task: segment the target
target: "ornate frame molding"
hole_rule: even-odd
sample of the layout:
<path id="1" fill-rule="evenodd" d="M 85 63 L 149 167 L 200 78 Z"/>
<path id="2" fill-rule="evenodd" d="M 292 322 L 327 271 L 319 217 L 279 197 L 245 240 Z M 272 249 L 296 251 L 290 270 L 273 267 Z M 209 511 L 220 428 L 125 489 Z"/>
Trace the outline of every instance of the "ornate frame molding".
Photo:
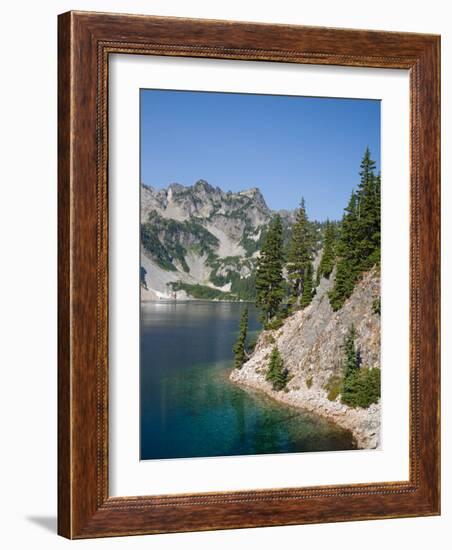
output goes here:
<path id="1" fill-rule="evenodd" d="M 439 514 L 439 206 L 440 155 L 439 138 L 439 36 L 246 23 L 80 12 L 70 12 L 59 16 L 59 400 L 59 534 L 73 538 L 352 520 Z M 108 55 L 124 54 L 181 56 L 406 69 L 410 70 L 411 133 L 410 324 L 410 480 L 404 482 L 142 497 L 108 497 Z"/>

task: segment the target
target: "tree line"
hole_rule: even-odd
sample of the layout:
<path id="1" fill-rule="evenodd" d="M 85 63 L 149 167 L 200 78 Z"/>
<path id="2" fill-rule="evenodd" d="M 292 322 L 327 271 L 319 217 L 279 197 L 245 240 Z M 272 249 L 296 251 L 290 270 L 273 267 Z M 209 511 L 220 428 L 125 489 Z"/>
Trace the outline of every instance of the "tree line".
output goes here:
<path id="1" fill-rule="evenodd" d="M 304 199 L 302 199 L 294 223 L 286 261 L 283 243 L 283 228 L 280 216 L 276 215 L 270 222 L 257 264 L 256 277 L 256 304 L 261 312 L 261 319 L 265 327 L 274 328 L 275 322 L 271 325 L 272 321 L 280 321 L 297 306 L 305 307 L 311 303 L 314 293 L 313 272 L 314 236 L 307 216 Z"/>
<path id="2" fill-rule="evenodd" d="M 274 329 L 281 326 L 284 319 L 295 310 L 307 307 L 312 301 L 321 278 L 329 278 L 336 266 L 336 274 L 333 288 L 329 293 L 330 303 L 334 311 L 340 309 L 353 290 L 361 274 L 380 263 L 381 247 L 380 243 L 381 203 L 380 195 L 381 177 L 375 170 L 376 165 L 367 147 L 360 165 L 360 181 L 357 189 L 353 190 L 340 223 L 327 221 L 324 228 L 322 257 L 315 274 L 313 264 L 318 238 L 308 217 L 305 202 L 302 197 L 292 229 L 288 248 L 284 246 L 284 230 L 280 215 L 275 215 L 269 225 L 258 259 L 255 279 L 256 305 L 261 313 L 261 319 L 264 329 Z M 274 389 L 282 389 L 287 381 L 287 372 L 275 345 L 268 371 L 269 380 L 273 381 Z M 236 367 L 240 369 L 246 358 L 246 337 L 247 313 L 246 318 L 242 317 L 239 338 L 234 349 Z"/>
<path id="3" fill-rule="evenodd" d="M 375 163 L 367 147 L 360 165 L 360 182 L 356 190 L 352 191 L 340 225 L 327 221 L 325 227 L 323 241 L 323 251 L 314 282 L 314 268 L 313 263 L 317 236 L 308 217 L 304 199 L 301 201 L 292 230 L 288 251 L 285 255 L 283 243 L 283 228 L 280 216 L 276 215 L 271 221 L 258 260 L 256 275 L 256 305 L 261 310 L 264 327 L 272 328 L 295 309 L 304 308 L 310 304 L 315 294 L 315 289 L 322 277 L 329 278 L 336 264 L 335 285 L 329 294 L 331 306 L 335 311 L 341 308 L 346 299 L 350 296 L 356 283 L 363 272 L 380 263 L 381 247 L 380 243 L 381 205 L 380 193 L 381 185 L 381 176 L 375 172 Z"/>
<path id="4" fill-rule="evenodd" d="M 360 180 L 357 190 L 353 191 L 343 216 L 336 248 L 338 258 L 334 289 L 330 292 L 330 303 L 335 311 L 341 308 L 346 299 L 351 295 L 353 289 L 361 274 L 375 265 L 380 265 L 381 245 L 381 176 L 375 173 L 375 162 L 371 157 L 370 151 L 367 147 L 361 163 Z"/>

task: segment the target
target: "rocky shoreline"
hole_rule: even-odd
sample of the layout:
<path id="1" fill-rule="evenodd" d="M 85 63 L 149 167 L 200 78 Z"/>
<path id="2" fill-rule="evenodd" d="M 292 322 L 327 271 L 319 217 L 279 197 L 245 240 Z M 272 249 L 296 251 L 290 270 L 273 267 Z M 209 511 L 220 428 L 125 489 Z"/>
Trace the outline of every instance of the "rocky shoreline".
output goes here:
<path id="1" fill-rule="evenodd" d="M 339 396 L 332 400 L 328 399 L 328 387 L 332 380 L 340 378 L 342 371 L 344 338 L 352 323 L 356 330 L 356 344 L 359 351 L 363 367 L 380 368 L 380 318 L 373 305 L 380 293 L 380 278 L 377 269 L 365 274 L 341 309 L 335 312 L 331 308 L 327 294 L 334 282 L 334 272 L 329 280 L 323 278 L 317 289 L 317 294 L 310 305 L 287 318 L 280 329 L 262 331 L 251 356 L 241 369 L 234 369 L 230 376 L 231 381 L 263 392 L 276 400 L 317 414 L 352 432 L 360 449 L 374 449 L 380 446 L 380 401 L 366 409 L 349 407 L 341 403 Z M 288 370 L 290 379 L 285 390 L 276 392 L 265 379 L 271 350 L 276 345 Z"/>
<path id="2" fill-rule="evenodd" d="M 277 392 L 272 389 L 270 384 L 257 374 L 253 377 L 249 372 L 235 369 L 230 376 L 231 381 L 240 385 L 264 392 L 267 395 L 279 402 L 317 414 L 331 421 L 342 428 L 351 431 L 359 449 L 375 449 L 379 447 L 380 419 L 380 403 L 371 405 L 368 409 L 350 408 L 340 403 L 339 399 L 330 402 L 326 396 L 315 390 L 301 389 L 291 390 L 287 392 L 281 391 Z"/>

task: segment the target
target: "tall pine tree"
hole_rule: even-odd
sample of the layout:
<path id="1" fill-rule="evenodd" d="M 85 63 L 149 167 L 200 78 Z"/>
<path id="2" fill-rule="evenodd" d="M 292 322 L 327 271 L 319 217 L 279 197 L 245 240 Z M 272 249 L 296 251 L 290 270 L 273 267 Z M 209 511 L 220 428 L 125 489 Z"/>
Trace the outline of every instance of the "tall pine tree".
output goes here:
<path id="1" fill-rule="evenodd" d="M 356 333 L 354 325 L 352 323 L 345 338 L 343 347 L 345 358 L 343 365 L 343 379 L 341 393 L 341 401 L 345 404 L 351 405 L 353 401 L 353 396 L 355 389 L 355 383 L 359 367 L 359 356 L 356 350 L 355 343 Z"/>
<path id="2" fill-rule="evenodd" d="M 361 163 L 360 177 L 361 177 L 357 192 L 358 201 L 357 208 L 357 241 L 355 244 L 357 268 L 361 271 L 367 270 L 379 261 L 380 245 L 380 177 L 375 175 L 375 162 L 371 159 L 369 147 L 367 148 Z"/>
<path id="3" fill-rule="evenodd" d="M 307 307 L 311 302 L 314 294 L 313 281 L 313 267 L 311 262 L 307 262 L 305 270 L 305 277 L 302 296 L 301 297 L 300 304 L 301 308 Z"/>
<path id="4" fill-rule="evenodd" d="M 343 366 L 343 373 L 344 379 L 356 372 L 359 367 L 359 358 L 358 354 L 356 350 L 355 342 L 356 336 L 356 330 L 353 324 L 350 326 L 344 341 L 343 347 L 345 358 Z"/>
<path id="5" fill-rule="evenodd" d="M 334 267 L 335 259 L 335 242 L 336 234 L 334 226 L 329 220 L 327 220 L 325 230 L 322 256 L 319 265 L 317 272 L 317 283 L 319 283 L 322 277 L 329 278 L 330 275 Z"/>
<path id="6" fill-rule="evenodd" d="M 278 312 L 282 300 L 284 296 L 283 277 L 283 267 L 284 263 L 283 252 L 283 230 L 280 216 L 276 215 L 270 223 L 268 229 L 260 254 L 257 264 L 256 281 L 256 304 L 260 309 L 262 313 L 262 321 L 267 322 L 273 318 Z"/>
<path id="7" fill-rule="evenodd" d="M 369 149 L 366 149 L 361 165 L 360 175 L 361 179 L 357 191 L 353 191 L 342 220 L 339 239 L 337 245 L 337 254 L 339 258 L 335 284 L 329 295 L 331 304 L 334 310 L 338 310 L 352 293 L 355 284 L 361 274 L 380 262 L 380 248 L 381 201 L 380 197 L 381 177 L 375 174 L 375 163 L 371 158 Z"/>
<path id="8" fill-rule="evenodd" d="M 280 391 L 285 388 L 288 380 L 288 372 L 284 365 L 283 360 L 277 346 L 275 344 L 270 355 L 269 364 L 266 376 L 266 380 L 271 382 L 273 389 L 277 391 Z"/>
<path id="9" fill-rule="evenodd" d="M 331 306 L 336 311 L 342 306 L 344 302 L 351 294 L 354 287 L 356 276 L 356 271 L 355 243 L 357 239 L 357 203 L 358 201 L 356 193 L 353 191 L 343 217 L 341 225 L 340 238 L 337 244 L 337 251 L 340 258 L 338 262 L 334 287 L 329 293 Z"/>
<path id="10" fill-rule="evenodd" d="M 292 230 L 292 237 L 289 250 L 287 268 L 288 277 L 291 284 L 292 296 L 292 300 L 296 302 L 303 293 L 308 267 L 311 263 L 312 259 L 313 238 L 306 211 L 304 198 L 302 198 Z"/>
<path id="11" fill-rule="evenodd" d="M 249 308 L 245 307 L 242 312 L 240 322 L 239 330 L 239 334 L 236 342 L 233 348 L 234 358 L 234 364 L 235 368 L 240 369 L 243 365 L 245 361 L 246 357 L 246 342 L 248 327 L 248 309 Z"/>
<path id="12" fill-rule="evenodd" d="M 357 407 L 367 408 L 373 403 L 379 402 L 380 394 L 380 368 L 367 368 L 361 366 L 360 354 L 355 345 L 356 333 L 354 326 L 351 325 L 345 338 L 343 347 L 344 353 L 344 359 L 342 377 L 341 398 L 341 402 L 351 407 Z"/>

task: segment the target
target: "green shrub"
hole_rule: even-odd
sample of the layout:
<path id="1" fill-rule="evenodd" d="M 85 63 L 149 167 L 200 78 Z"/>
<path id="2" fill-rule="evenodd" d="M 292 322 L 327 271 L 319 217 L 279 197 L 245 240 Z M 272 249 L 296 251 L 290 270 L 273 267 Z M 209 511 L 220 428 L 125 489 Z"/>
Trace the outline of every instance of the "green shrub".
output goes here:
<path id="1" fill-rule="evenodd" d="M 276 330 L 282 327 L 283 325 L 283 321 L 284 320 L 279 317 L 275 317 L 270 321 L 265 324 L 264 328 L 267 330 Z"/>
<path id="2" fill-rule="evenodd" d="M 327 398 L 331 401 L 335 401 L 338 396 L 341 392 L 342 384 L 342 377 L 337 375 L 331 375 L 324 387 L 327 392 Z"/>
<path id="3" fill-rule="evenodd" d="M 288 381 L 288 370 L 284 367 L 284 363 L 279 351 L 276 345 L 272 349 L 270 356 L 269 364 L 266 376 L 266 380 L 271 382 L 272 386 L 274 390 L 279 391 L 285 389 Z"/>
<path id="4" fill-rule="evenodd" d="M 313 381 L 313 380 L 312 376 L 308 376 L 305 381 L 306 383 L 306 387 L 307 385 L 308 389 L 312 387 Z"/>
<path id="5" fill-rule="evenodd" d="M 348 406 L 355 407 L 367 408 L 372 404 L 378 402 L 381 394 L 381 372 L 379 368 L 361 368 L 344 380 L 342 396 L 342 402 Z"/>

